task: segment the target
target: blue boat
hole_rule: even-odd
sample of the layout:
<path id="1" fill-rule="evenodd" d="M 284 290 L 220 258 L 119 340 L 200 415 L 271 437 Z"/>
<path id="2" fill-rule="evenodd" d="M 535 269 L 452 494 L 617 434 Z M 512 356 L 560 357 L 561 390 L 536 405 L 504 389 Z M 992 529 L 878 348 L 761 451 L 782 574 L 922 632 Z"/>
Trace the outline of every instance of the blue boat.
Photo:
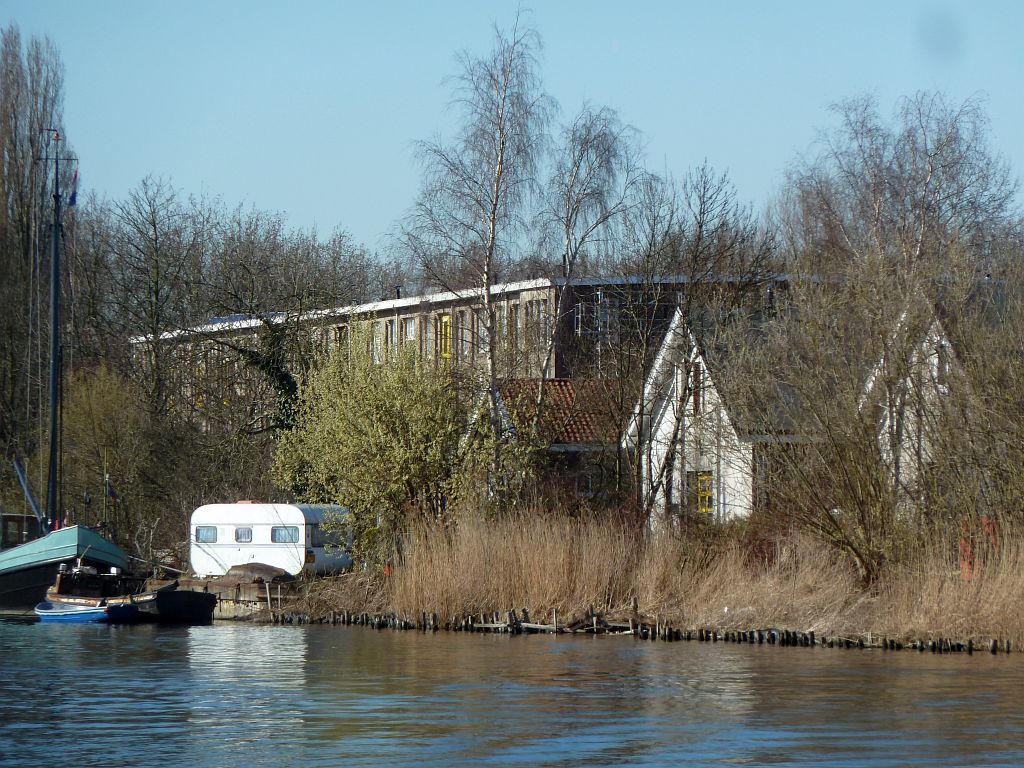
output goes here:
<path id="1" fill-rule="evenodd" d="M 136 606 L 129 604 L 85 604 L 77 605 L 65 603 L 55 603 L 48 601 L 43 601 L 36 605 L 34 610 L 41 622 L 78 623 L 121 623 L 132 622 L 138 619 L 138 610 Z"/>

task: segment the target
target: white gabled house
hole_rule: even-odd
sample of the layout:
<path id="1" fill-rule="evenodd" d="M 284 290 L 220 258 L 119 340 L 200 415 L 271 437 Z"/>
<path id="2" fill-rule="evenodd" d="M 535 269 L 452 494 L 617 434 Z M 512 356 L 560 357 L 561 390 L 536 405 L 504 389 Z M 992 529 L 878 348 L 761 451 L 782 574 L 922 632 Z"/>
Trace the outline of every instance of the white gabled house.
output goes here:
<path id="1" fill-rule="evenodd" d="M 624 438 L 625 448 L 637 453 L 636 481 L 652 527 L 673 523 L 682 515 L 697 515 L 718 523 L 747 516 L 753 511 L 755 496 L 755 440 L 738 429 L 718 386 L 715 364 L 701 348 L 686 320 L 684 310 L 677 308 L 648 375 Z"/>

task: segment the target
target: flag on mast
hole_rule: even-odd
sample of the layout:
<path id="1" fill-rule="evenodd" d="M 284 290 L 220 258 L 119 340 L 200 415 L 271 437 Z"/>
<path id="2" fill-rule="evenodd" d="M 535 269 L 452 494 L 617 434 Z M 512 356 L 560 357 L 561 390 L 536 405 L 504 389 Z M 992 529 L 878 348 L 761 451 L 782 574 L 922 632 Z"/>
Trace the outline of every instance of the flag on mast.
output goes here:
<path id="1" fill-rule="evenodd" d="M 104 477 L 105 491 L 106 496 L 110 499 L 112 504 L 116 505 L 118 503 L 119 499 L 118 495 L 111 482 L 109 473 L 105 473 Z"/>
<path id="2" fill-rule="evenodd" d="M 75 206 L 77 201 L 78 170 L 77 165 L 76 166 L 71 183 L 71 192 L 68 201 L 68 207 Z"/>

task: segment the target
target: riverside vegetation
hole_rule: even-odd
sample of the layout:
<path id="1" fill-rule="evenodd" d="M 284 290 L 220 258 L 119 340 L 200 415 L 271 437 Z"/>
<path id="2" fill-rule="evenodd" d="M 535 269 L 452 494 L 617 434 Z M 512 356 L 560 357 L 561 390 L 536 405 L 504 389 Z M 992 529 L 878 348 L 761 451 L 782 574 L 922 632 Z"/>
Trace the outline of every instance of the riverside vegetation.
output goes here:
<path id="1" fill-rule="evenodd" d="M 297 600 L 284 608 L 318 620 L 343 609 L 354 613 L 387 614 L 411 619 L 436 613 L 442 624 L 456 617 L 524 609 L 540 623 L 549 623 L 553 612 L 562 626 L 585 619 L 592 609 L 606 619 L 647 621 L 686 630 L 710 629 L 723 632 L 781 628 L 877 644 L 882 637 L 907 646 L 946 639 L 983 649 L 997 639 L 1002 647 L 1020 649 L 1024 640 L 1024 552 L 1016 535 L 976 560 L 972 574 L 965 573 L 959 558 L 959 541 L 942 540 L 909 542 L 899 563 L 888 566 L 871 586 L 866 588 L 850 560 L 806 533 L 770 536 L 753 522 L 683 537 L 666 531 L 649 537 L 628 531 L 619 519 L 567 519 L 561 515 L 532 513 L 498 522 L 465 521 L 452 531 L 422 525 L 409 533 L 400 563 L 390 571 L 358 572 L 308 583 Z"/>

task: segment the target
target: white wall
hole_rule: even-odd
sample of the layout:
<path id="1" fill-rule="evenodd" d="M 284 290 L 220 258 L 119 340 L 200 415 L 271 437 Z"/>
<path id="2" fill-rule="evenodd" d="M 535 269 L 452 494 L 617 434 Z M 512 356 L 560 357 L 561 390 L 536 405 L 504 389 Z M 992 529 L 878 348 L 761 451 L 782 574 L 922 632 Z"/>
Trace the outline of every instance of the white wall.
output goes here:
<path id="1" fill-rule="evenodd" d="M 665 391 L 656 393 L 648 392 L 645 401 L 653 404 L 649 429 L 645 431 L 649 441 L 642 449 L 642 470 L 648 493 L 654 493 L 654 515 L 656 519 L 663 515 L 669 489 L 667 485 L 669 474 L 663 470 L 672 448 L 673 434 L 678 434 L 671 480 L 671 498 L 680 510 L 685 509 L 687 472 L 711 472 L 713 479 L 715 520 L 721 522 L 749 516 L 753 507 L 753 452 L 752 443 L 739 439 L 703 359 L 695 355 L 684 355 L 683 365 L 676 364 L 673 376 L 660 378 Z M 686 382 L 692 371 L 692 362 L 698 362 L 703 373 L 701 383 L 701 406 L 697 415 L 693 409 L 693 387 Z"/>

